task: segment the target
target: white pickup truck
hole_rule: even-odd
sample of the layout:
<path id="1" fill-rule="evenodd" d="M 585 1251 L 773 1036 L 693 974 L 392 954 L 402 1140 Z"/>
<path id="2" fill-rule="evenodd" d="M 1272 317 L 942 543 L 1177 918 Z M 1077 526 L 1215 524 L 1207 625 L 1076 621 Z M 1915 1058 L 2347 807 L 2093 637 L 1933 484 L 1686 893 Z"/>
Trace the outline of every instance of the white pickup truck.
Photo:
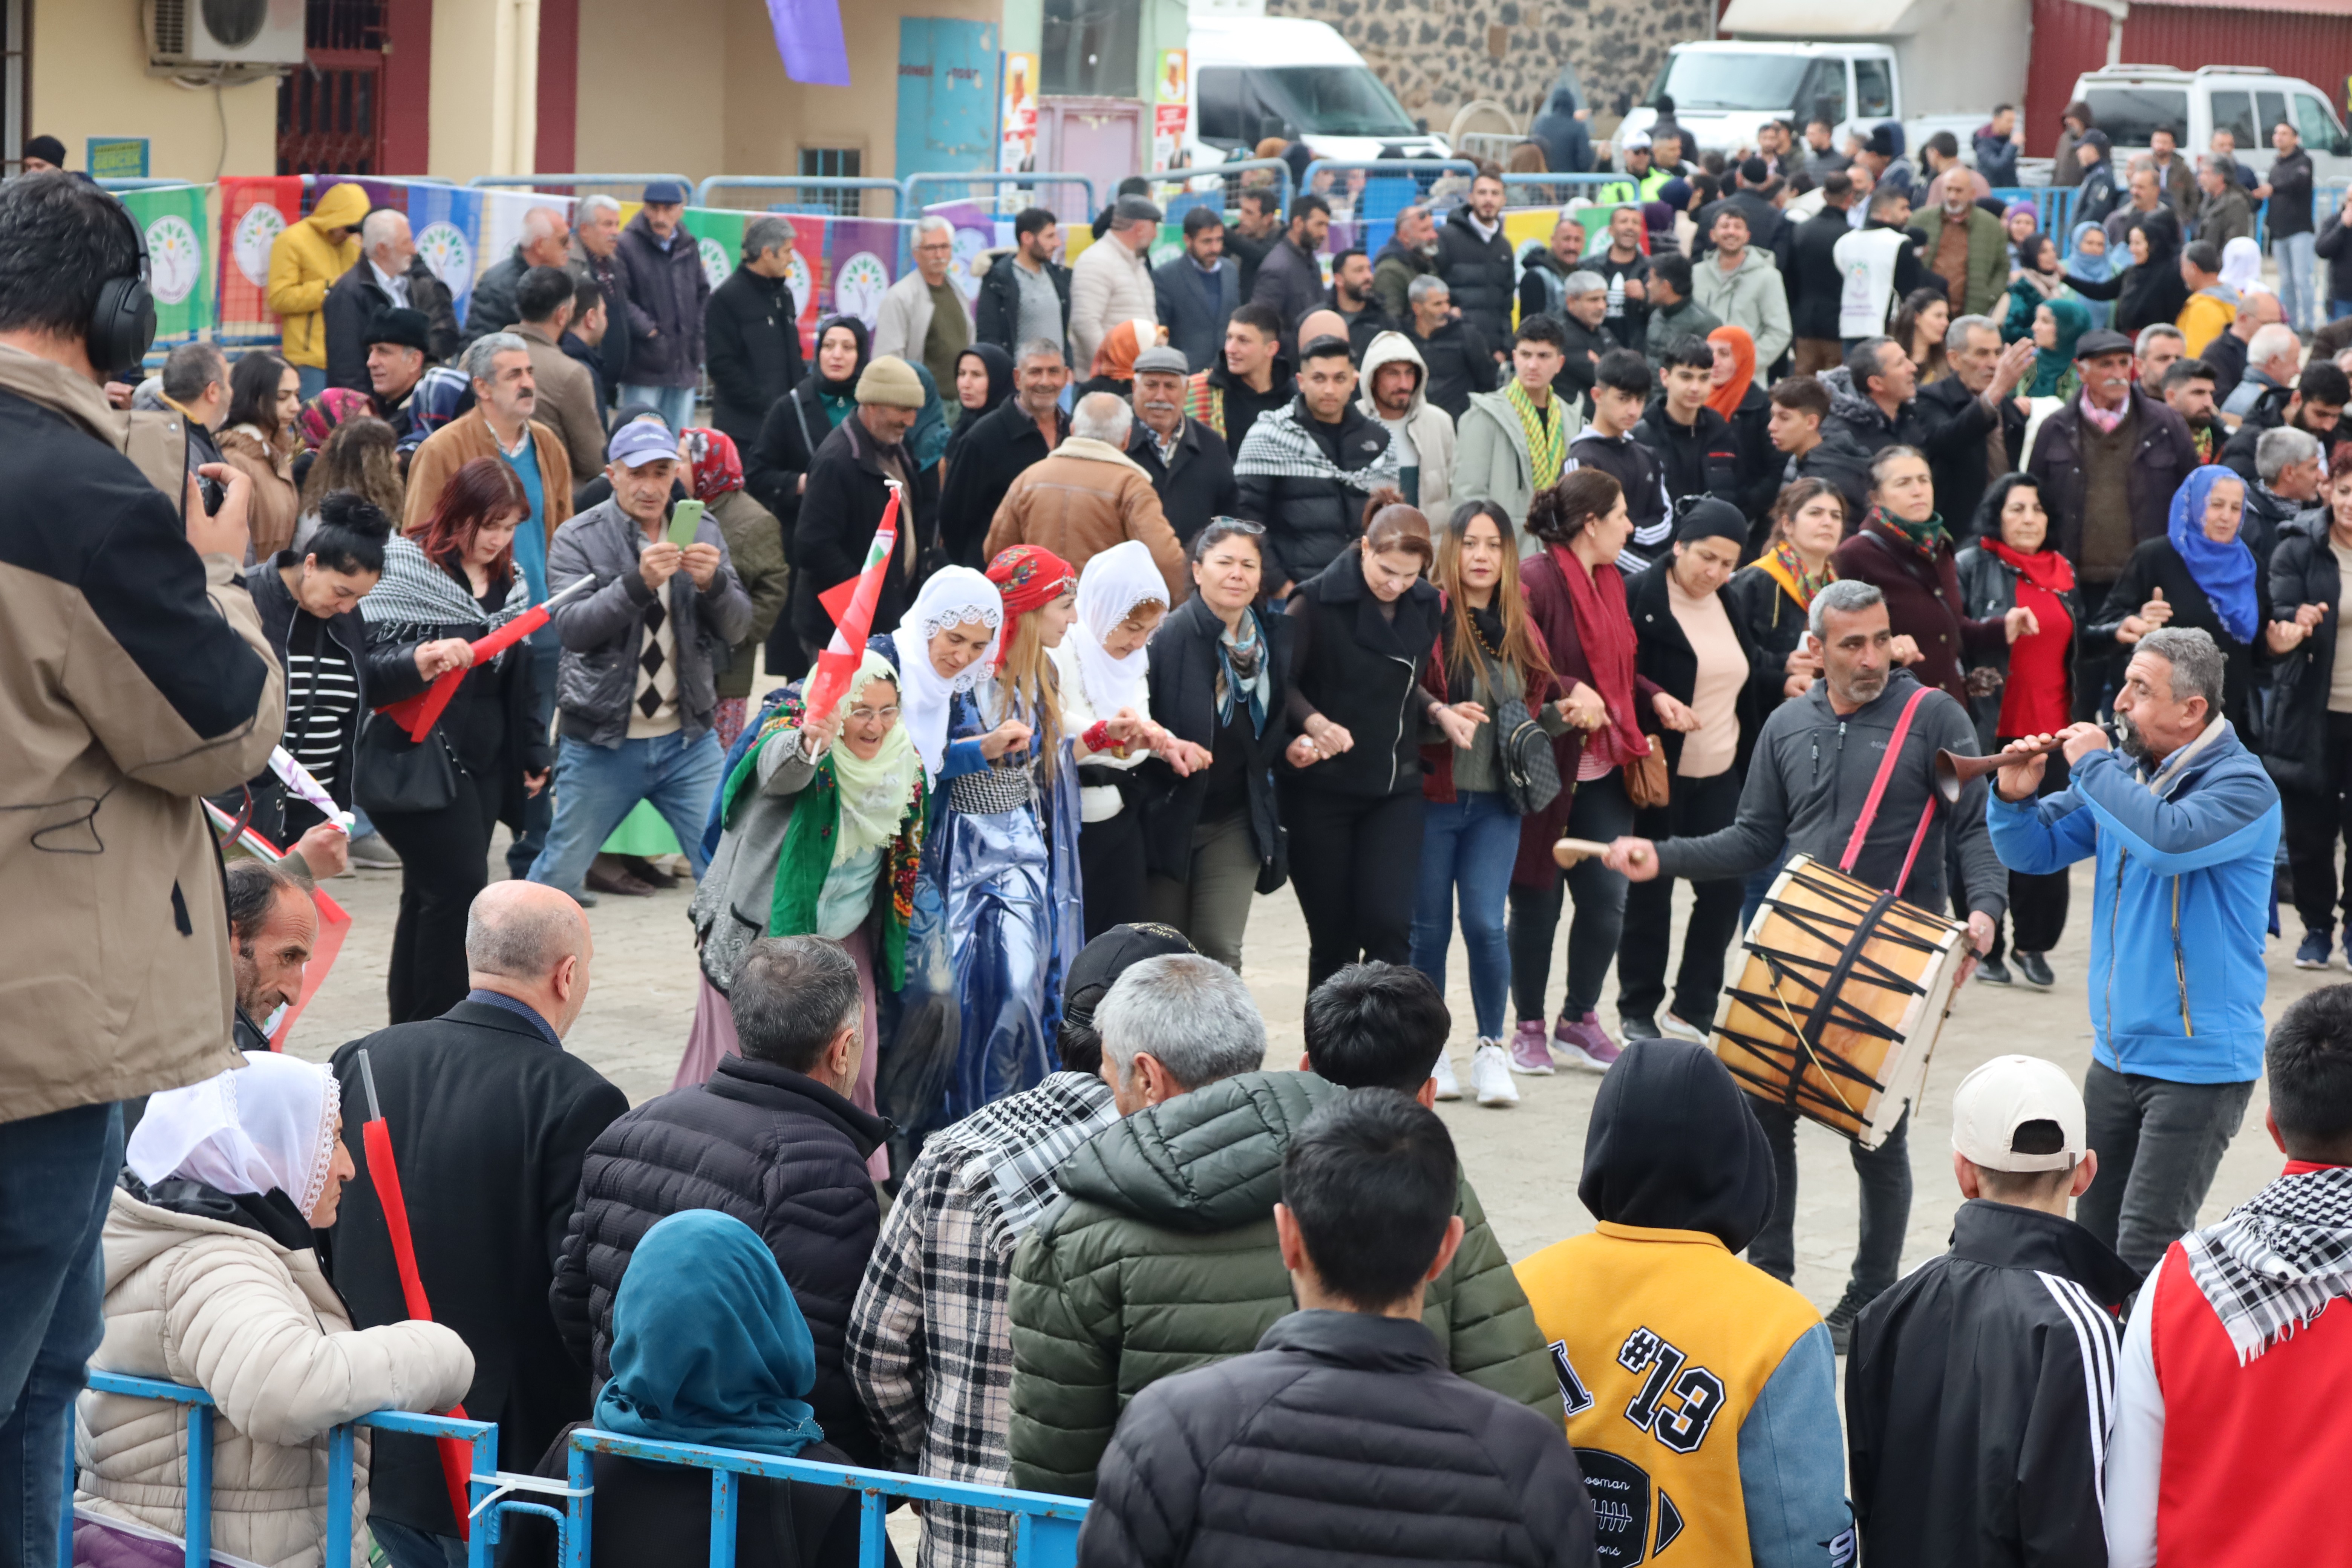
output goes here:
<path id="1" fill-rule="evenodd" d="M 1754 147 L 1760 125 L 1775 118 L 1790 119 L 1801 131 L 1811 118 L 1827 118 L 1841 142 L 1848 130 L 1868 131 L 1890 120 L 1904 125 L 1906 153 L 1916 159 L 1921 142 L 1938 130 L 1952 131 L 1965 161 L 1973 163 L 1971 136 L 1990 119 L 1990 99 L 1980 109 L 1912 114 L 1895 48 L 1883 44 L 1739 39 L 1675 45 L 1643 100 L 1625 115 L 1617 135 L 1651 128 L 1660 95 L 1672 97 L 1675 121 L 1700 143 L 1686 153 Z"/>

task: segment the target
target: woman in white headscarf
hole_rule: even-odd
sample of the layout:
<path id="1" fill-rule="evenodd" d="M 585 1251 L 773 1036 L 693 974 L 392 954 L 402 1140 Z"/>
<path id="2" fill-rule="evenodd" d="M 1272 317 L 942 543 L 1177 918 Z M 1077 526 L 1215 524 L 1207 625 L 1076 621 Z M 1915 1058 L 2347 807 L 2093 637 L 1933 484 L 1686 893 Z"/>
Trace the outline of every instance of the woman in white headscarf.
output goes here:
<path id="1" fill-rule="evenodd" d="M 1209 761 L 1203 749 L 1177 739 L 1150 719 L 1148 687 L 1150 665 L 1145 646 L 1170 607 L 1167 584 L 1146 545 L 1131 539 L 1092 556 L 1082 571 L 1076 596 L 1076 619 L 1065 639 L 1049 652 L 1057 672 L 1065 732 L 1073 738 L 1080 786 L 1079 863 L 1084 897 L 1084 933 L 1088 942 L 1117 924 L 1144 921 L 1146 875 L 1139 777 L 1133 771 L 1152 753 L 1161 755 L 1181 777 Z"/>
<path id="2" fill-rule="evenodd" d="M 274 1568 L 321 1568 L 326 1518 L 328 1429 L 379 1409 L 444 1412 L 463 1397 L 473 1378 L 473 1356 L 449 1327 L 414 1321 L 354 1331 L 312 1247 L 312 1232 L 333 1225 L 343 1184 L 355 1171 L 343 1142 L 337 1082 L 326 1067 L 266 1052 L 247 1052 L 245 1067 L 152 1098 L 126 1150 L 127 1169 L 103 1228 L 106 1332 L 94 1368 L 202 1386 L 215 1400 L 211 1541 L 215 1551 Z M 184 1405 L 88 1391 L 77 1404 L 77 1509 L 179 1535 L 184 1531 Z M 367 1437 L 360 1436 L 353 1499 L 353 1568 L 365 1564 Z"/>
<path id="3" fill-rule="evenodd" d="M 2252 238 L 2239 236 L 2226 243 L 2222 248 L 2221 276 L 2221 282 L 2242 296 L 2249 287 L 2260 280 L 2263 252 Z"/>
<path id="4" fill-rule="evenodd" d="M 761 936 L 817 935 L 841 942 L 856 963 L 865 1001 L 865 1039 L 877 1040 L 877 991 L 897 992 L 904 983 L 906 940 L 926 820 L 922 763 L 903 721 L 898 671 L 870 645 L 830 715 L 807 715 L 801 683 L 779 690 L 747 731 L 751 742 L 732 758 L 719 793 L 720 838 L 689 909 L 700 953 L 701 992 L 692 1033 L 673 1088 L 706 1081 L 726 1056 L 740 1054 L 727 997 L 745 953 Z M 852 1100 L 861 1110 L 874 1110 L 877 1051 L 863 1051 Z M 878 1149 L 868 1163 L 878 1180 L 888 1175 L 887 1154 Z"/>

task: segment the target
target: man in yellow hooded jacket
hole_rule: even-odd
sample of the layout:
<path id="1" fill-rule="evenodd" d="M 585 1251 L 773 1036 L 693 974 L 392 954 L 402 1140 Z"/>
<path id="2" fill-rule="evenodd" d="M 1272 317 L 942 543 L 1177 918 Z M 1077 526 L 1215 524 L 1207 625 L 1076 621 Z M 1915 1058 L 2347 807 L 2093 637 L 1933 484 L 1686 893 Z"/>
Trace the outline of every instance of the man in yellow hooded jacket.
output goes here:
<path id="1" fill-rule="evenodd" d="M 331 286 L 360 258 L 357 230 L 372 205 L 362 185 L 347 181 L 332 186 L 320 196 L 310 216 L 286 228 L 272 243 L 265 303 L 281 321 L 281 356 L 298 370 L 305 399 L 325 390 L 327 356 L 323 304 Z"/>

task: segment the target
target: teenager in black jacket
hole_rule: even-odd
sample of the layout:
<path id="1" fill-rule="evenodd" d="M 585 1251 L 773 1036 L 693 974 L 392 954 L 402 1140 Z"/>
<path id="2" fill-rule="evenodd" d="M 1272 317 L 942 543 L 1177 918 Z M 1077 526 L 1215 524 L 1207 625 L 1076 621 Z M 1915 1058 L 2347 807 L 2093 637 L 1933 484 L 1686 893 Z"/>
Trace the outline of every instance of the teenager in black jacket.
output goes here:
<path id="1" fill-rule="evenodd" d="M 2085 1144 L 2084 1103 L 2069 1077 L 2049 1061 L 2008 1055 L 1982 1065 L 1960 1082 L 1951 1103 L 1956 1172 L 1965 1202 L 1956 1215 L 1948 1253 L 1924 1263 L 1864 1309 L 1855 1323 L 1845 1383 L 1850 1485 L 1864 1562 L 1966 1568 L 2106 1563 L 2101 1491 L 2106 1430 L 2113 1413 L 2121 1306 L 2139 1284 L 2137 1274 L 2067 1215 L 2068 1199 L 2088 1188 L 2098 1162 Z"/>
<path id="2" fill-rule="evenodd" d="M 1661 370 L 1663 387 L 1631 434 L 1657 458 L 1670 502 L 1695 496 L 1711 496 L 1738 507 L 1742 499 L 1740 446 L 1728 420 L 1706 404 L 1715 356 L 1704 341 L 1687 340 L 1669 351 Z"/>

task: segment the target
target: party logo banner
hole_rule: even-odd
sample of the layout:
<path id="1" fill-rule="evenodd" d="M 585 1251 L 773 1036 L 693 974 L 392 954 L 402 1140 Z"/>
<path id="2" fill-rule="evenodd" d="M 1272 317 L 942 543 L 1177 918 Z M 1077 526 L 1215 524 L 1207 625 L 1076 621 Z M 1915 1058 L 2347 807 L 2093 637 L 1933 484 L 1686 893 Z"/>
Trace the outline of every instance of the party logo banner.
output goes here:
<path id="1" fill-rule="evenodd" d="M 277 238 L 301 215 L 303 193 L 299 176 L 226 177 L 220 180 L 220 226 L 216 263 L 219 341 L 231 343 L 275 342 L 279 337 L 278 324 L 266 300 L 270 256 Z"/>
<path id="2" fill-rule="evenodd" d="M 204 237 L 208 229 L 205 187 L 194 184 L 122 192 L 123 205 L 143 234 L 151 263 L 150 283 L 156 308 L 158 344 L 191 342 L 213 323 L 212 263 Z"/>

